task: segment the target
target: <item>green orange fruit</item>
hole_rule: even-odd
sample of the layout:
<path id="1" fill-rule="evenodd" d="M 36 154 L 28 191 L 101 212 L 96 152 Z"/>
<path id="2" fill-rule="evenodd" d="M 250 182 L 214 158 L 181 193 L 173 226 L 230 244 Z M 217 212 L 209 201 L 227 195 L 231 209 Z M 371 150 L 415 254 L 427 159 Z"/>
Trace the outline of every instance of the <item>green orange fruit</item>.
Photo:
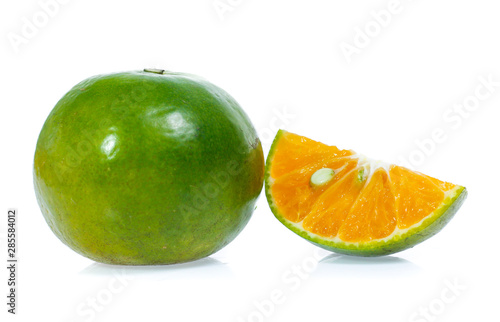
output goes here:
<path id="1" fill-rule="evenodd" d="M 213 254 L 233 240 L 248 222 L 263 184 L 264 162 L 261 144 L 250 120 L 235 100 L 222 89 L 197 76 L 160 70 L 145 70 L 94 76 L 79 83 L 63 96 L 51 112 L 44 124 L 38 139 L 34 160 L 34 184 L 38 203 L 48 224 L 57 237 L 75 251 L 89 258 L 102 263 L 136 265 L 170 264 L 196 260 Z"/>
<path id="2" fill-rule="evenodd" d="M 339 253 L 362 256 L 379 256 L 391 254 L 412 247 L 439 232 L 450 220 L 461 206 L 467 195 L 465 187 L 442 181 L 402 167 L 370 159 L 351 150 L 341 150 L 334 146 L 329 146 L 280 129 L 275 138 L 266 162 L 265 182 L 266 194 L 271 209 L 278 220 L 295 233 L 320 247 Z"/>

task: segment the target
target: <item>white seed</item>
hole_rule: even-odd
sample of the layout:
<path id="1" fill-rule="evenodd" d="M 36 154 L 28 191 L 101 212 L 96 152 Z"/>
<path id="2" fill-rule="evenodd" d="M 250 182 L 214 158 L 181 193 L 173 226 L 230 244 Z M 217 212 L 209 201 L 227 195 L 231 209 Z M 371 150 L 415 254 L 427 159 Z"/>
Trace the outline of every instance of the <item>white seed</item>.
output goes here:
<path id="1" fill-rule="evenodd" d="M 323 168 L 318 170 L 311 176 L 310 181 L 311 186 L 315 187 L 324 185 L 325 184 L 329 182 L 335 175 L 335 171 L 329 168 Z"/>

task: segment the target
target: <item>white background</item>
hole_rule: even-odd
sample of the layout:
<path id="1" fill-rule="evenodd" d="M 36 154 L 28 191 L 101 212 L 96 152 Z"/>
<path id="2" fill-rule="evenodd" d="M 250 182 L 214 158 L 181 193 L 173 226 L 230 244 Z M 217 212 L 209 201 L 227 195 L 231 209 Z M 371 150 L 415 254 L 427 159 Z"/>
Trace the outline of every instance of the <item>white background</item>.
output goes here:
<path id="1" fill-rule="evenodd" d="M 433 1 L 429 0 L 361 1 L 220 0 L 218 12 L 213 0 L 193 1 L 67 0 L 44 10 L 42 5 L 50 0 L 1 1 L 0 9 L 1 39 L 0 84 L 1 178 L 0 205 L 1 219 L 1 267 L 6 266 L 6 216 L 8 207 L 19 209 L 18 315 L 7 314 L 7 269 L 2 269 L 0 284 L 2 321 L 106 321 L 138 320 L 151 321 L 499 321 L 498 230 L 500 226 L 498 203 L 500 173 L 498 169 L 500 78 L 500 5 L 495 1 Z M 390 162 L 405 163 L 424 173 L 468 187 L 469 197 L 452 221 L 435 237 L 409 250 L 382 258 L 358 258 L 331 254 L 315 247 L 286 229 L 273 216 L 262 194 L 249 225 L 230 245 L 206 259 L 187 264 L 156 267 L 124 267 L 96 264 L 65 247 L 50 231 L 36 203 L 32 182 L 32 164 L 37 137 L 47 115 L 61 96 L 79 81 L 96 74 L 139 69 L 149 67 L 199 74 L 231 93 L 247 112 L 261 136 L 266 155 L 277 127 Z M 470 109 L 460 113 L 454 106 L 465 103 Z M 439 139 L 431 142 L 434 133 L 441 133 Z M 482 83 L 493 82 L 488 91 Z M 340 48 L 349 48 L 353 52 L 346 54 Z M 34 19 L 38 27 L 28 28 Z M 376 13 L 393 11 L 390 16 Z"/>

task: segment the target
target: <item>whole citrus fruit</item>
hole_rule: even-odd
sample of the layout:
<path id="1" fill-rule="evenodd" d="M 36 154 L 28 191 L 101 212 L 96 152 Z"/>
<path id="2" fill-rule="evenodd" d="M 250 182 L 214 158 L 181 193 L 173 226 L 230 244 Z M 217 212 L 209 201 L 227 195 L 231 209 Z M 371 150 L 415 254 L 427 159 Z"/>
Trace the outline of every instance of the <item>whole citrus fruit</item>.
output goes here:
<path id="1" fill-rule="evenodd" d="M 234 99 L 223 90 L 197 76 L 160 70 L 145 70 L 100 75 L 89 78 L 76 85 L 57 103 L 45 122 L 38 139 L 34 160 L 34 182 L 37 199 L 42 212 L 51 229 L 64 243 L 77 252 L 96 261 L 104 263 L 138 265 L 179 263 L 199 259 L 214 253 L 232 241 L 248 222 L 263 184 L 264 161 L 261 143 L 249 119 Z"/>

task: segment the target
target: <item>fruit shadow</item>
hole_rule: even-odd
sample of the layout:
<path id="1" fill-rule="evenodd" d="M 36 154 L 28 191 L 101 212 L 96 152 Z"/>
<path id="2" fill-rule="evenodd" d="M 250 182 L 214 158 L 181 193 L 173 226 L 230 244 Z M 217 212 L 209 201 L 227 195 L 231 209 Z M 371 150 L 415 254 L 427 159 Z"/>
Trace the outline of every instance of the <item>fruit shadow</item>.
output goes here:
<path id="1" fill-rule="evenodd" d="M 233 273 L 228 265 L 212 257 L 209 257 L 198 260 L 184 263 L 165 265 L 112 265 L 94 262 L 79 272 L 79 275 L 97 277 L 108 277 L 111 275 L 121 274 L 131 278 L 160 281 L 161 280 L 176 279 L 176 280 L 185 278 L 190 280 L 198 278 L 224 278 L 231 277 Z"/>
<path id="2" fill-rule="evenodd" d="M 332 273 L 336 273 L 340 276 L 371 278 L 381 278 L 386 277 L 390 278 L 411 276 L 421 273 L 423 269 L 410 261 L 396 256 L 368 257 L 360 257 L 336 254 L 330 254 L 319 261 L 316 269 L 314 273 L 320 276 L 332 276 Z"/>

